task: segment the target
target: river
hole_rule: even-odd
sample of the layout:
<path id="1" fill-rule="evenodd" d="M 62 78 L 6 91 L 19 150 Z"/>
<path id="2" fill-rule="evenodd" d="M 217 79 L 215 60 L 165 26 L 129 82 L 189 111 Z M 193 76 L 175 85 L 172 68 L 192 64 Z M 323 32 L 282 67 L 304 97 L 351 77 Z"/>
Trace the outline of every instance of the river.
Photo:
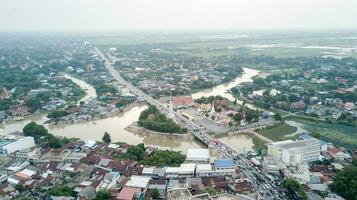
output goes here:
<path id="1" fill-rule="evenodd" d="M 197 140 L 192 141 L 168 139 L 155 135 L 141 135 L 132 133 L 125 130 L 125 128 L 137 120 L 141 112 L 148 107 L 145 105 L 138 105 L 116 116 L 102 119 L 72 124 L 50 125 L 44 124 L 52 134 L 60 136 L 81 138 L 83 140 L 100 140 L 105 131 L 109 132 L 114 142 L 118 141 L 133 144 L 143 143 L 147 145 L 157 146 L 160 149 L 166 149 L 186 152 L 188 148 L 200 148 L 204 147 L 204 144 Z M 258 75 L 259 71 L 247 68 L 244 68 L 244 73 L 231 82 L 217 86 L 211 89 L 201 91 L 192 95 L 196 99 L 205 96 L 219 95 L 227 98 L 234 101 L 234 97 L 226 91 L 239 84 L 245 82 L 251 82 L 253 76 Z M 239 152 L 248 151 L 252 148 L 252 140 L 249 136 L 236 135 L 218 138 Z M 40 115 L 38 116 L 33 116 L 21 121 L 14 121 L 6 122 L 2 131 L 5 135 L 16 131 L 21 131 L 25 125 L 32 121 L 42 124 L 49 119 L 44 115 Z M 70 79 L 86 91 L 86 95 L 79 101 L 87 101 L 96 96 L 95 88 L 83 81 L 68 75 L 65 75 L 66 78 Z"/>
<path id="2" fill-rule="evenodd" d="M 92 99 L 96 97 L 97 97 L 96 91 L 94 87 L 93 86 L 86 83 L 85 81 L 75 78 L 74 77 L 67 74 L 65 74 L 64 77 L 71 80 L 75 83 L 80 86 L 80 88 L 84 90 L 86 93 L 86 94 L 83 98 L 79 100 L 77 104 L 79 105 L 81 101 L 86 102 L 87 102 Z"/>
<path id="3" fill-rule="evenodd" d="M 202 97 L 216 96 L 218 95 L 226 98 L 230 100 L 230 101 L 234 101 L 235 99 L 233 95 L 227 91 L 236 86 L 245 82 L 252 82 L 252 78 L 257 75 L 259 75 L 259 71 L 257 70 L 252 69 L 248 68 L 243 68 L 243 74 L 235 79 L 234 81 L 216 86 L 210 89 L 206 89 L 202 91 L 192 94 L 193 99 L 198 99 Z M 252 109 L 257 109 L 255 106 L 247 103 L 244 105 Z M 237 104 L 242 104 L 243 102 L 237 99 Z"/>

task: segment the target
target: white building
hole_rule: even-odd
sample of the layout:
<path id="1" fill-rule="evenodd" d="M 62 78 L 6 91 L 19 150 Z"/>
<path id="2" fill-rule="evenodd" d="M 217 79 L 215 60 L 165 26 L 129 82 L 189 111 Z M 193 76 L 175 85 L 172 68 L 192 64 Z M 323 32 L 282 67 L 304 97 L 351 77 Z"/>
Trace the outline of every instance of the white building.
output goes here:
<path id="1" fill-rule="evenodd" d="M 165 176 L 169 178 L 187 177 L 193 177 L 195 173 L 196 165 L 197 164 L 191 163 L 189 164 L 181 164 L 180 167 L 167 167 L 165 171 Z"/>
<path id="2" fill-rule="evenodd" d="M 151 179 L 151 177 L 146 176 L 142 176 L 135 175 L 131 176 L 129 181 L 124 185 L 128 187 L 141 188 L 146 189 L 148 186 L 149 182 Z"/>
<path id="3" fill-rule="evenodd" d="M 188 149 L 187 154 L 186 160 L 191 162 L 200 163 L 208 163 L 210 158 L 209 150 L 207 149 Z"/>
<path id="4" fill-rule="evenodd" d="M 35 142 L 33 137 L 23 137 L 15 138 L 15 135 L 14 138 L 10 138 L 2 139 L 2 141 L 0 141 L 0 153 L 3 154 L 9 154 L 19 151 L 32 148 L 33 147 L 35 147 Z"/>
<path id="5" fill-rule="evenodd" d="M 268 144 L 268 155 L 275 159 L 283 161 L 284 164 L 289 165 L 297 165 L 310 162 L 319 160 L 320 158 L 320 150 L 321 148 L 319 140 L 315 139 L 308 139 L 310 140 L 293 141 L 289 140 L 277 142 L 272 143 Z"/>
<path id="6" fill-rule="evenodd" d="M 33 148 L 17 151 L 14 156 L 14 159 L 19 160 L 36 161 L 38 161 L 40 157 L 40 150 L 35 147 Z"/>

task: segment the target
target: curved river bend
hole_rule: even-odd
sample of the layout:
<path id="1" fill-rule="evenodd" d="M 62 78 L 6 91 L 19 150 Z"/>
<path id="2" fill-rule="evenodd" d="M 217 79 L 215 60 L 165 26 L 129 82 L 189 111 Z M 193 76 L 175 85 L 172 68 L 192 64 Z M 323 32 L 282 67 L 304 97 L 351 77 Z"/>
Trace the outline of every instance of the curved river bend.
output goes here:
<path id="1" fill-rule="evenodd" d="M 141 135 L 132 133 L 125 130 L 125 128 L 137 120 L 141 112 L 148 107 L 145 105 L 138 105 L 116 116 L 97 120 L 81 122 L 81 123 L 72 124 L 50 125 L 44 124 L 52 134 L 60 136 L 75 137 L 85 140 L 101 140 L 101 138 L 106 131 L 110 133 L 113 141 L 116 142 L 118 141 L 133 144 L 143 143 L 147 145 L 151 145 L 156 146 L 160 149 L 167 149 L 186 152 L 188 148 L 197 148 L 204 147 L 204 144 L 197 140 L 189 141 L 176 140 L 163 138 L 162 136 L 150 135 Z M 219 85 L 215 87 L 192 94 L 193 98 L 196 99 L 205 96 L 219 95 L 227 98 L 233 101 L 234 97 L 226 91 L 244 82 L 251 82 L 253 77 L 259 74 L 259 71 L 247 68 L 244 68 L 244 73 L 233 81 L 228 83 Z M 254 146 L 250 137 L 243 135 L 235 135 L 221 138 L 220 139 L 239 152 L 249 151 Z M 4 123 L 3 135 L 17 131 L 22 131 L 23 127 L 30 122 L 33 121 L 39 124 L 43 124 L 47 119 L 46 115 L 41 115 L 37 116 L 34 116 L 21 121 L 12 121 Z M 66 78 L 70 79 L 86 91 L 86 96 L 80 101 L 86 101 L 96 97 L 95 89 L 90 85 L 83 81 L 68 75 L 65 75 Z"/>

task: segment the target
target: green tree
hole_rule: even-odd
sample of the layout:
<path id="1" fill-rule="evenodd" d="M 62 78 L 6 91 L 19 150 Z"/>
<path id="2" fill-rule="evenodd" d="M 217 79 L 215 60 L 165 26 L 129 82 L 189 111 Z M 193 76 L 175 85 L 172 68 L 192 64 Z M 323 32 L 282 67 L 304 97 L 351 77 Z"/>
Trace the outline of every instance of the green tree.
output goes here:
<path id="1" fill-rule="evenodd" d="M 156 188 L 151 191 L 151 196 L 153 199 L 157 199 L 160 198 L 160 193 L 158 189 Z"/>
<path id="2" fill-rule="evenodd" d="M 286 178 L 288 179 L 284 179 L 282 183 L 282 186 L 289 191 L 289 194 L 293 196 L 293 194 L 295 194 L 299 197 L 305 200 L 309 199 L 308 198 L 307 195 L 304 190 L 302 186 L 296 180 L 292 178 Z"/>
<path id="3" fill-rule="evenodd" d="M 19 191 L 20 193 L 26 189 L 22 184 L 16 184 L 15 187 L 15 189 Z"/>
<path id="4" fill-rule="evenodd" d="M 279 113 L 275 113 L 277 114 L 274 114 L 274 119 L 277 121 L 282 121 L 282 117 Z"/>
<path id="5" fill-rule="evenodd" d="M 144 158 L 140 163 L 144 165 L 161 167 L 168 166 L 180 166 L 185 160 L 186 158 L 187 157 L 179 152 L 178 152 L 166 150 L 158 150 L 149 156 Z"/>
<path id="6" fill-rule="evenodd" d="M 233 115 L 233 120 L 237 122 L 240 122 L 243 118 L 241 114 L 239 113 L 235 113 L 237 114 Z"/>
<path id="7" fill-rule="evenodd" d="M 41 103 L 39 99 L 35 98 L 31 98 L 26 101 L 26 105 L 29 109 L 30 112 L 34 112 L 39 109 L 41 108 Z"/>
<path id="8" fill-rule="evenodd" d="M 329 185 L 329 188 L 344 198 L 348 200 L 357 200 L 357 161 L 355 160 L 354 159 L 351 166 L 345 168 L 338 172 L 334 179 L 332 184 Z"/>
<path id="9" fill-rule="evenodd" d="M 258 121 L 259 115 L 259 111 L 253 110 L 249 110 L 246 112 L 245 119 L 245 120 L 249 122 L 254 121 Z"/>
<path id="10" fill-rule="evenodd" d="M 111 137 L 109 133 L 107 132 L 105 132 L 102 138 L 102 141 L 109 144 L 110 142 L 111 144 Z"/>
<path id="11" fill-rule="evenodd" d="M 219 192 L 217 190 L 211 187 L 206 187 L 205 189 L 204 187 L 204 192 L 205 192 L 212 196 L 217 194 Z"/>
<path id="12" fill-rule="evenodd" d="M 145 147 L 143 143 L 141 143 L 135 146 L 132 146 L 128 149 L 126 153 L 121 154 L 119 157 L 119 159 L 127 159 L 139 161 L 143 160 L 145 153 L 146 148 Z"/>
<path id="13" fill-rule="evenodd" d="M 34 137 L 34 139 L 38 141 L 41 137 L 49 135 L 47 130 L 44 126 L 36 124 L 35 122 L 30 122 L 30 123 L 26 125 L 23 129 L 23 134 L 26 136 L 30 136 Z"/>
<path id="14" fill-rule="evenodd" d="M 76 192 L 75 192 L 73 187 L 63 186 L 57 186 L 53 187 L 48 190 L 48 194 L 52 196 L 74 196 L 72 197 L 76 196 Z"/>
<path id="15" fill-rule="evenodd" d="M 109 200 L 111 198 L 111 194 L 110 191 L 109 191 L 105 189 L 102 189 L 98 191 L 96 196 L 95 200 Z"/>

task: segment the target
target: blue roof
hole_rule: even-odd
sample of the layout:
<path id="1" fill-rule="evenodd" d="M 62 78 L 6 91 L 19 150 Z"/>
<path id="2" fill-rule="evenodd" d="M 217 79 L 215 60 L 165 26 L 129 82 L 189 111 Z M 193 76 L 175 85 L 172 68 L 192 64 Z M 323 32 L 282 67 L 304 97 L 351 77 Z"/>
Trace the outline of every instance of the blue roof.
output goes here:
<path id="1" fill-rule="evenodd" d="M 311 139 L 315 138 L 306 133 L 304 133 L 299 135 L 300 139 L 305 140 Z"/>
<path id="2" fill-rule="evenodd" d="M 300 134 L 299 137 L 299 138 L 303 140 L 315 139 L 317 138 L 315 138 L 310 135 L 306 133 L 302 133 L 304 134 Z M 320 145 L 324 145 L 327 144 L 325 141 L 321 140 L 318 139 L 320 143 Z"/>
<path id="3" fill-rule="evenodd" d="M 214 163 L 215 167 L 220 168 L 228 168 L 235 167 L 234 161 L 230 159 L 221 159 L 219 160 L 215 160 Z"/>

